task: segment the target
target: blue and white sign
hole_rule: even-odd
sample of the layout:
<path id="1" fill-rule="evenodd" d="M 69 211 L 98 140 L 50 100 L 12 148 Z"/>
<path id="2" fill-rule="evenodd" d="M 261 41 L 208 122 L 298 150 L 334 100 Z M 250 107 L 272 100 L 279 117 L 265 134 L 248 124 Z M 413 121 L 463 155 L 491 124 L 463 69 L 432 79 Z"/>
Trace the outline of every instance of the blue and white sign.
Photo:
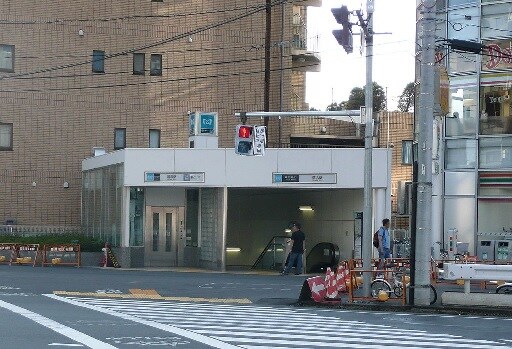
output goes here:
<path id="1" fill-rule="evenodd" d="M 272 179 L 273 183 L 301 184 L 337 184 L 337 174 L 335 173 L 304 174 L 284 173 L 273 173 L 273 177 Z"/>
<path id="2" fill-rule="evenodd" d="M 215 114 L 209 113 L 200 113 L 200 134 L 215 134 L 216 116 Z"/>
<path id="3" fill-rule="evenodd" d="M 190 112 L 189 115 L 189 136 L 218 136 L 218 114 L 214 112 Z"/>
<path id="4" fill-rule="evenodd" d="M 145 175 L 145 182 L 164 182 L 187 183 L 204 183 L 205 179 L 205 172 L 164 172 L 160 173 L 146 172 Z"/>

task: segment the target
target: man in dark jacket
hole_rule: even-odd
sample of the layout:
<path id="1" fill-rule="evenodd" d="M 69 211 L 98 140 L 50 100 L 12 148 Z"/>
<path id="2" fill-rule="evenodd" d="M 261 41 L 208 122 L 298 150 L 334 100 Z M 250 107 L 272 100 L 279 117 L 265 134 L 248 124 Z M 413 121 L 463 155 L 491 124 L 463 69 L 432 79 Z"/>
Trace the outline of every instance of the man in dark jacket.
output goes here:
<path id="1" fill-rule="evenodd" d="M 305 234 L 301 231 L 301 227 L 300 223 L 294 221 L 291 222 L 289 228 L 292 230 L 291 243 L 292 244 L 288 262 L 282 274 L 287 275 L 296 262 L 296 270 L 295 274 L 297 275 L 301 274 L 302 270 L 303 254 L 305 250 Z"/>

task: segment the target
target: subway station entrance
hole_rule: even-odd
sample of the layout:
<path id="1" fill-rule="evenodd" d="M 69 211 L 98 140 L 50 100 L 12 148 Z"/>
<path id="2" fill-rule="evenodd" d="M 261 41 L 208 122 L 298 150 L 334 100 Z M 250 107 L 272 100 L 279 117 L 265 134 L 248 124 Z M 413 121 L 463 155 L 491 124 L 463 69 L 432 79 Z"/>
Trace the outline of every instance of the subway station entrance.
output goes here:
<path id="1" fill-rule="evenodd" d="M 306 250 L 323 243 L 338 245 L 340 258 L 351 258 L 357 248 L 354 242 L 360 237 L 356 214 L 363 210 L 364 149 L 267 149 L 265 156 L 255 157 L 237 156 L 232 149 L 126 149 L 83 160 L 83 223 L 85 233 L 111 243 L 123 267 L 195 267 L 218 270 L 253 267 L 261 254 L 269 248 L 275 239 L 286 239 L 292 234 L 285 230 L 290 220 L 301 221 L 306 237 Z M 382 219 L 391 215 L 390 178 L 391 149 L 378 148 L 373 150 L 373 222 L 377 228 Z M 272 253 L 275 267 L 282 263 L 279 253 L 286 252 L 275 248 Z"/>

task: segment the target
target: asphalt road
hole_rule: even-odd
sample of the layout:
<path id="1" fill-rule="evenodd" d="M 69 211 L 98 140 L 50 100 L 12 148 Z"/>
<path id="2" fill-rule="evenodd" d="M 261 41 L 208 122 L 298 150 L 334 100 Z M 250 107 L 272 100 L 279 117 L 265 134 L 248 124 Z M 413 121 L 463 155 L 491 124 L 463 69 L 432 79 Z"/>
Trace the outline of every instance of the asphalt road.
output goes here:
<path id="1" fill-rule="evenodd" d="M 0 266 L 0 348 L 10 349 L 61 348 L 180 348 L 184 349 L 207 348 L 292 348 L 296 349 L 327 348 L 458 348 L 487 349 L 512 348 L 511 319 L 506 317 L 465 316 L 456 314 L 422 314 L 316 307 L 300 307 L 291 305 L 297 298 L 305 277 L 291 276 L 159 271 L 143 271 L 64 267 L 34 268 L 26 266 Z"/>

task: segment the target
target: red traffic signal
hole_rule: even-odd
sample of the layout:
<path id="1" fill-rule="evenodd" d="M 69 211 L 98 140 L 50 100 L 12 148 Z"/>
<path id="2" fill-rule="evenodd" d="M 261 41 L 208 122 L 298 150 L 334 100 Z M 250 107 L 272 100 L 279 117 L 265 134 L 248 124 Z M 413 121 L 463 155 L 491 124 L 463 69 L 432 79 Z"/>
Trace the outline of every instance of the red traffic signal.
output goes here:
<path id="1" fill-rule="evenodd" d="M 238 137 L 241 138 L 251 138 L 252 132 L 252 126 L 244 126 L 242 125 L 238 127 Z"/>

